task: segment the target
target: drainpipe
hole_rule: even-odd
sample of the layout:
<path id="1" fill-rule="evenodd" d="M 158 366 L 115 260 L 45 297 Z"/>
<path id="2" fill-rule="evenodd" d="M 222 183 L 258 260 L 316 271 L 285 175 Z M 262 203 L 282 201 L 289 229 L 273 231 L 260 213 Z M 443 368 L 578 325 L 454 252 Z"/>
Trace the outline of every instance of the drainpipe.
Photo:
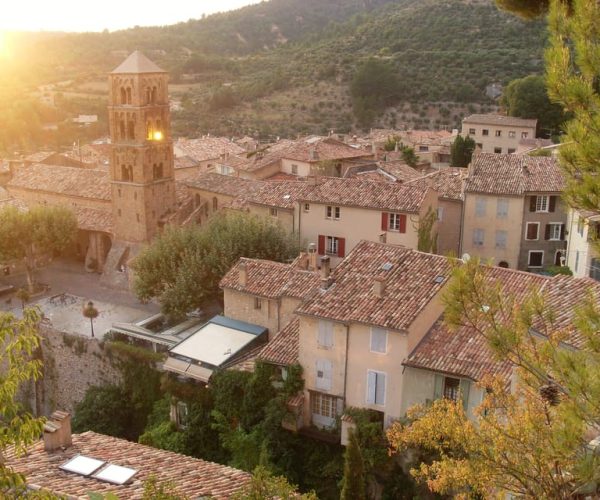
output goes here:
<path id="1" fill-rule="evenodd" d="M 346 396 L 347 382 L 347 377 L 348 363 L 349 341 L 349 325 L 345 324 L 344 326 L 346 330 L 346 342 L 345 357 L 344 378 L 343 393 L 344 401 L 344 407 L 346 406 L 347 394 Z"/>

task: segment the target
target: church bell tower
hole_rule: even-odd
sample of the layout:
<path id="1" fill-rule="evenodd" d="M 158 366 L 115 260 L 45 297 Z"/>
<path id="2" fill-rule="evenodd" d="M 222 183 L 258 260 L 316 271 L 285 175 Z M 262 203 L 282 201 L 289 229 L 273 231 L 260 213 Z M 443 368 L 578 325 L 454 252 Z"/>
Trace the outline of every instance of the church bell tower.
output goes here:
<path id="1" fill-rule="evenodd" d="M 168 74 L 140 52 L 136 50 L 119 66 L 109 74 L 109 124 L 112 147 L 110 171 L 112 192 L 113 230 L 116 240 L 137 243 L 150 242 L 164 224 L 165 217 L 176 209 L 173 150 L 170 126 L 170 115 L 168 93 Z"/>

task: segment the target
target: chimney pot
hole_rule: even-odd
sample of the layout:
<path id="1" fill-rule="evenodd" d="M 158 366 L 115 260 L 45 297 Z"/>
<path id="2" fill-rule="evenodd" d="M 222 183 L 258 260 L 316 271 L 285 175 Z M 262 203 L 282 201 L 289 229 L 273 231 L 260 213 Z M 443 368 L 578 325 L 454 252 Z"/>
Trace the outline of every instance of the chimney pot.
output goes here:
<path id="1" fill-rule="evenodd" d="M 376 277 L 374 280 L 373 285 L 373 291 L 375 295 L 379 298 L 382 298 L 385 290 L 385 282 L 384 278 L 380 277 Z"/>
<path id="2" fill-rule="evenodd" d="M 48 421 L 45 423 L 43 436 L 44 442 L 44 447 L 46 451 L 54 451 L 63 448 L 67 448 L 72 445 L 71 421 L 71 417 L 69 413 L 61 411 L 55 411 L 50 417 Z"/>
<path id="3" fill-rule="evenodd" d="M 247 263 L 243 261 L 241 261 L 238 268 L 239 270 L 239 282 L 240 286 L 245 287 L 247 283 Z"/>
<path id="4" fill-rule="evenodd" d="M 324 279 L 328 279 L 330 274 L 331 269 L 330 264 L 330 257 L 328 256 L 324 256 L 320 258 L 321 264 L 321 278 Z"/>

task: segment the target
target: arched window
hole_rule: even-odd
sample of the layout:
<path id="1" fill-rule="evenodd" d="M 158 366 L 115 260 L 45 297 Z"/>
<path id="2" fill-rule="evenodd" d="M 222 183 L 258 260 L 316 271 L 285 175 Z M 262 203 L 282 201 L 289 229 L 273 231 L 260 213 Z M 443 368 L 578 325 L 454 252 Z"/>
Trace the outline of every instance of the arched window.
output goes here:
<path id="1" fill-rule="evenodd" d="M 152 88 L 151 97 L 151 101 L 152 103 L 156 103 L 157 101 L 157 88 L 155 87 Z"/>
<path id="2" fill-rule="evenodd" d="M 149 86 L 147 89 L 146 87 L 146 100 L 145 98 L 146 104 L 152 103 L 151 102 L 152 96 L 151 94 L 151 90 Z"/>
<path id="3" fill-rule="evenodd" d="M 122 165 L 121 168 L 121 180 L 127 182 L 131 181 L 131 175 L 132 171 L 130 166 Z"/>
<path id="4" fill-rule="evenodd" d="M 122 87 L 120 90 L 121 98 L 121 104 L 126 104 L 127 102 L 127 96 L 126 89 Z"/>
<path id="5" fill-rule="evenodd" d="M 131 121 L 128 121 L 127 138 L 133 140 L 135 139 L 135 122 Z"/>
<path id="6" fill-rule="evenodd" d="M 132 90 L 131 88 L 127 88 L 127 104 L 132 104 Z"/>
<path id="7" fill-rule="evenodd" d="M 120 138 L 122 139 L 126 139 L 126 129 L 125 122 L 124 120 L 120 120 L 119 126 L 120 134 Z"/>
<path id="8" fill-rule="evenodd" d="M 213 197 L 213 203 L 212 201 L 213 207 L 213 211 L 217 211 L 218 209 L 218 199 L 215 197 Z"/>

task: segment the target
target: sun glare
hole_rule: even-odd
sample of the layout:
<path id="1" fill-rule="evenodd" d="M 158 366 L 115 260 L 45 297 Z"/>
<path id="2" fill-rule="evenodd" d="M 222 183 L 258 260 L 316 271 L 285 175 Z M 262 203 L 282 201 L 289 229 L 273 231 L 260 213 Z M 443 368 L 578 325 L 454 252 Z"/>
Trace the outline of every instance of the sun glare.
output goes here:
<path id="1" fill-rule="evenodd" d="M 4 59 L 9 57 L 10 53 L 9 48 L 8 34 L 4 31 L 0 31 L 0 59 Z"/>

